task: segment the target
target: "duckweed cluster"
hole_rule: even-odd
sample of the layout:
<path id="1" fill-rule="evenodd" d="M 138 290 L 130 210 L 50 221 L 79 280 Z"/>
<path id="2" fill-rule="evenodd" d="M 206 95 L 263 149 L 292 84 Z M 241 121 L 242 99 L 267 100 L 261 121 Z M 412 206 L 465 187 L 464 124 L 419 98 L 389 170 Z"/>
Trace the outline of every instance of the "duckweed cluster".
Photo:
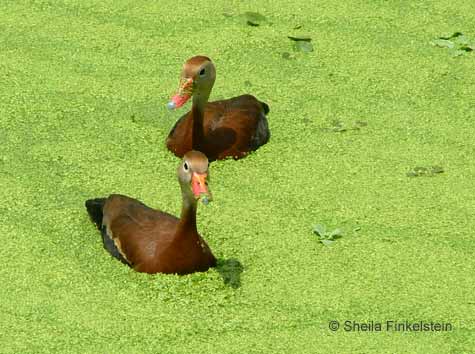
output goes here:
<path id="1" fill-rule="evenodd" d="M 222 1 L 204 2 L 97 0 L 42 1 L 23 0 L 0 3 L 0 73 L 0 150 L 1 222 L 0 353 L 385 353 L 470 353 L 475 346 L 473 289 L 475 188 L 473 102 L 475 87 L 474 56 L 453 57 L 429 43 L 433 38 L 458 31 L 473 37 L 473 1 L 391 2 L 291 1 L 250 3 Z M 212 57 L 219 72 L 211 100 L 249 92 L 270 105 L 271 142 L 243 160 L 212 163 L 210 186 L 215 200 L 206 208 L 199 208 L 198 227 L 220 261 L 220 268 L 186 277 L 138 274 L 109 257 L 83 206 L 86 199 L 115 192 L 136 197 L 147 204 L 177 214 L 182 203 L 175 176 L 176 160 L 164 147 L 165 137 L 182 112 L 169 113 L 164 105 L 175 89 L 182 61 L 197 53 Z M 426 333 L 350 333 L 328 329 L 330 321 L 436 321 L 453 323 L 454 331 Z M 346 231 L 360 227 L 358 234 L 343 237 L 329 247 L 322 247 L 311 230 L 316 222 Z M 416 166 L 443 166 L 444 171 L 431 178 L 408 178 L 405 174 Z M 287 35 L 312 37 L 313 52 L 294 52 Z M 261 13 L 267 20 L 255 27 L 235 18 L 247 12 Z M 324 131 L 337 121 L 346 131 Z M 366 123 L 361 129 L 350 129 L 359 121 Z"/>

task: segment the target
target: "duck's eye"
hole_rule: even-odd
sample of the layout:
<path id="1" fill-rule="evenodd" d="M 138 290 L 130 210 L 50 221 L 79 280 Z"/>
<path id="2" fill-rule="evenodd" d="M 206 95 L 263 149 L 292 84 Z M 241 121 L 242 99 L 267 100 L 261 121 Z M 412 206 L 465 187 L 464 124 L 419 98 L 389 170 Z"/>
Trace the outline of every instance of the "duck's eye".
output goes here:
<path id="1" fill-rule="evenodd" d="M 183 166 L 184 170 L 187 171 L 189 170 L 189 167 L 186 161 Z"/>
<path id="2" fill-rule="evenodd" d="M 204 68 L 202 69 L 201 70 L 199 73 L 200 76 L 204 76 L 205 74 L 205 69 Z"/>

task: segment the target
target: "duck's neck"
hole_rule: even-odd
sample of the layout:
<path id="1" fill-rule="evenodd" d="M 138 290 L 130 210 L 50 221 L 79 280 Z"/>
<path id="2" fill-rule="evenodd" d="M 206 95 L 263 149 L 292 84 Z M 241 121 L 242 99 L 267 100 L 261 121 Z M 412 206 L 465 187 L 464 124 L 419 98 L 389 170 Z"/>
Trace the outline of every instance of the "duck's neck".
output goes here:
<path id="1" fill-rule="evenodd" d="M 181 235 L 185 235 L 190 233 L 195 234 L 197 233 L 196 220 L 197 201 L 192 198 L 190 198 L 188 194 L 183 192 L 183 201 L 180 219 L 179 226 L 179 230 Z"/>
<path id="2" fill-rule="evenodd" d="M 192 131 L 192 150 L 203 151 L 204 135 L 204 113 L 205 107 L 209 97 L 209 93 L 201 93 L 198 95 L 194 95 L 192 105 L 192 118 L 193 122 Z"/>

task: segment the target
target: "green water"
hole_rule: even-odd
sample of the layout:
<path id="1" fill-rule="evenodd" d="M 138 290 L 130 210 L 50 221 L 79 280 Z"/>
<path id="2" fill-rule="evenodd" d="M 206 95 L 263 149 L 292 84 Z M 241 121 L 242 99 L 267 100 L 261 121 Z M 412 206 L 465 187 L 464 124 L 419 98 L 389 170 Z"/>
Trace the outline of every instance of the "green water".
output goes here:
<path id="1" fill-rule="evenodd" d="M 453 59 L 447 50 L 430 45 L 432 38 L 459 31 L 475 39 L 474 17 L 475 3 L 467 1 L 300 1 L 215 1 L 211 2 L 137 1 L 3 1 L 0 6 L 0 184 L 1 188 L 0 353 L 426 353 L 473 353 L 475 346 L 474 254 L 475 152 L 473 115 L 475 90 L 474 52 Z M 98 232 L 89 221 L 83 204 L 86 199 L 120 192 L 140 199 L 149 205 L 178 215 L 181 199 L 175 172 L 178 161 L 163 145 L 169 130 L 185 110 L 169 113 L 164 105 L 177 87 L 182 62 L 196 53 L 210 56 L 218 69 L 212 100 L 250 93 L 269 104 L 272 141 L 244 160 L 214 162 L 211 167 L 213 203 L 198 210 L 198 228 L 221 263 L 220 269 L 182 277 L 138 274 L 113 259 L 103 250 Z M 422 321 L 451 322 L 452 332 L 345 331 L 346 322 Z M 328 247 L 321 245 L 311 229 L 318 223 L 343 230 L 343 237 Z M 287 35 L 312 37 L 313 53 L 295 52 Z M 405 173 L 417 167 L 441 166 L 445 171 L 432 177 L 407 177 Z M 268 18 L 259 27 L 248 26 L 238 14 L 255 10 Z M 340 321 L 340 329 L 333 333 L 328 327 L 330 319 Z M 232 265 L 242 264 L 242 271 L 232 271 Z"/>

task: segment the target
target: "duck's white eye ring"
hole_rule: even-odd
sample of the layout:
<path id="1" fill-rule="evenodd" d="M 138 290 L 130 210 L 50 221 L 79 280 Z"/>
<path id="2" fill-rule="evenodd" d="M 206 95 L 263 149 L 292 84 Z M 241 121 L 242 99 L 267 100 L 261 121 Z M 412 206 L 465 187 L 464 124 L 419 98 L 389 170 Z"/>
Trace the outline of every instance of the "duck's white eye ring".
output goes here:
<path id="1" fill-rule="evenodd" d="M 199 73 L 200 76 L 204 76 L 206 71 L 205 72 L 205 68 L 201 69 L 201 71 Z"/>
<path id="2" fill-rule="evenodd" d="M 184 162 L 183 167 L 185 171 L 188 171 L 189 170 L 189 166 L 188 166 L 187 162 Z"/>

